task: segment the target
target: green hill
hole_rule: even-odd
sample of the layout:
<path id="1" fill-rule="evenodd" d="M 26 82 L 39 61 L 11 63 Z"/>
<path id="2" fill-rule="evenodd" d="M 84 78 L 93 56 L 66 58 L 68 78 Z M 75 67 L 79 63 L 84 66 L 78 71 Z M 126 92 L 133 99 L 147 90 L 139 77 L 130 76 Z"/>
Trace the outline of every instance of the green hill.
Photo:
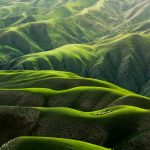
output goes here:
<path id="1" fill-rule="evenodd" d="M 83 142 L 81 142 L 73 140 L 62 139 L 52 138 L 34 137 L 22 137 L 15 139 L 11 141 L 2 147 L 1 150 L 7 150 L 5 149 L 16 150 L 31 150 L 35 149 L 40 150 L 51 150 L 49 149 L 58 150 L 109 150 L 107 149 L 102 147 L 87 143 Z"/>
<path id="2" fill-rule="evenodd" d="M 75 87 L 82 86 L 86 86 L 103 87 L 110 88 L 118 90 L 125 92 L 127 92 L 128 91 L 115 85 L 107 82 L 90 78 L 84 78 L 77 75 L 69 72 L 55 71 L 40 71 L 30 70 L 26 71 L 26 70 L 19 71 L 15 71 L 11 70 L 13 71 L 0 71 L 0 87 L 3 88 L 15 89 L 16 88 L 37 88 L 35 87 L 42 88 L 49 88 L 55 90 L 64 90 Z"/>
<path id="3" fill-rule="evenodd" d="M 3 69 L 14 70 L 54 70 L 67 71 L 72 72 L 85 77 L 90 77 L 99 79 L 107 81 L 123 87 L 132 91 L 143 95 L 150 96 L 149 85 L 149 59 L 150 55 L 149 50 L 150 44 L 149 39 L 150 41 L 150 34 L 135 33 L 137 34 L 127 34 L 121 35 L 117 37 L 97 42 L 92 46 L 84 45 L 86 44 L 72 44 L 66 45 L 56 49 L 50 51 L 33 53 L 31 54 L 25 55 L 14 60 L 3 67 Z"/>
<path id="4" fill-rule="evenodd" d="M 74 74 L 65 72 L 51 71 L 1 71 L 0 74 L 0 105 L 20 106 L 53 107 L 67 107 L 85 111 L 89 111 L 101 109 L 108 107 L 122 105 L 130 105 L 139 107 L 144 108 L 150 108 L 150 99 L 136 94 L 116 86 L 107 82 L 102 81 L 93 79 L 86 78 L 82 78 Z"/>
<path id="5" fill-rule="evenodd" d="M 150 55 L 149 51 L 150 41 L 149 43 L 150 38 L 149 34 L 145 35 L 146 34 L 126 34 L 110 40 L 107 40 L 103 42 L 98 44 L 97 52 L 99 53 L 99 58 L 95 64 L 91 69 L 91 77 L 102 79 L 116 84 L 121 86 L 132 91 L 145 95 L 149 96 L 149 73 L 149 59 Z"/>
<path id="6" fill-rule="evenodd" d="M 66 45 L 62 47 L 55 50 L 45 52 L 37 53 L 33 53 L 19 58 L 9 64 L 7 68 L 5 65 L 5 69 L 12 70 L 56 70 L 68 71 L 73 72 L 79 75 L 86 76 L 88 76 L 88 71 L 91 65 L 92 66 L 95 59 L 96 62 L 96 56 L 94 55 L 95 49 L 87 45 L 77 45 L 73 44 L 71 45 Z"/>
<path id="7" fill-rule="evenodd" d="M 71 150 L 150 150 L 150 144 L 150 68 L 150 0 L 0 0 L 0 150 Z"/>
<path id="8" fill-rule="evenodd" d="M 2 150 L 12 146 L 14 141 L 15 146 L 14 150 L 19 149 L 24 145 L 23 147 L 28 148 L 28 144 L 34 144 L 30 141 L 37 143 L 32 146 L 38 145 L 50 146 L 46 141 L 42 142 L 46 138 L 42 138 L 38 140 L 28 137 L 27 141 L 23 139 L 21 143 L 17 145 L 17 140 L 12 139 L 22 136 L 31 136 L 54 137 L 60 138 L 73 139 L 88 142 L 110 148 L 122 150 L 126 150 L 126 148 L 130 148 L 134 150 L 142 145 L 144 150 L 148 150 L 147 147 L 149 141 L 147 141 L 149 130 L 149 117 L 150 99 L 136 94 L 104 81 L 79 77 L 72 73 L 53 71 L 0 71 L 0 87 L 2 88 L 0 91 L 0 129 L 1 133 L 0 138 L 1 145 L 11 140 L 12 141 L 2 147 Z M 59 148 L 63 148 L 62 143 Z"/>
<path id="9" fill-rule="evenodd" d="M 132 145 L 133 150 L 143 145 L 143 150 L 147 150 L 148 140 L 145 140 L 150 136 L 147 134 L 149 131 L 149 118 L 150 114 L 149 110 L 139 108 L 130 106 L 125 106 L 113 107 L 105 109 L 92 112 L 83 112 L 66 108 L 58 107 L 60 108 L 32 108 L 16 107 L 0 106 L 0 117 L 1 131 L 0 139 L 1 143 L 5 143 L 10 140 L 19 136 L 27 135 L 34 136 L 38 136 L 55 137 L 73 139 L 84 141 L 107 147 L 124 149 L 124 145 L 128 145 L 129 149 Z M 131 142 L 133 138 L 135 142 Z"/>
<path id="10" fill-rule="evenodd" d="M 0 3 L 0 19 L 5 21 L 1 24 L 8 24 L 5 26 L 1 27 L 0 34 L 0 69 L 49 70 L 56 70 L 73 72 L 84 77 L 93 77 L 111 82 L 140 94 L 148 96 L 150 95 L 149 88 L 149 45 L 150 47 L 149 38 L 149 26 L 149 9 L 150 5 L 148 0 L 140 1 L 142 0 L 133 0 L 131 4 L 128 0 L 119 1 L 103 0 L 102 1 L 96 0 L 93 1 L 89 0 L 83 1 L 79 0 L 75 1 L 64 1 L 66 0 L 56 1 L 52 0 L 48 2 L 44 0 L 36 1 L 20 1 L 22 2 L 14 1 L 9 1 L 5 2 L 1 0 Z"/>

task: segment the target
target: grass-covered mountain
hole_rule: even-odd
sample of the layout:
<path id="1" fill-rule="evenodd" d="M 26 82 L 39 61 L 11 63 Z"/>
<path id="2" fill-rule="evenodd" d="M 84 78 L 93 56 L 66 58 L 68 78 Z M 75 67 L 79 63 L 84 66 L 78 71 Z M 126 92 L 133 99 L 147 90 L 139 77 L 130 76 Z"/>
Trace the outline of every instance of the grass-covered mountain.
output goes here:
<path id="1" fill-rule="evenodd" d="M 150 110 L 150 30 L 150 0 L 0 0 L 0 104 L 0 150 L 106 150 L 150 150 Z"/>

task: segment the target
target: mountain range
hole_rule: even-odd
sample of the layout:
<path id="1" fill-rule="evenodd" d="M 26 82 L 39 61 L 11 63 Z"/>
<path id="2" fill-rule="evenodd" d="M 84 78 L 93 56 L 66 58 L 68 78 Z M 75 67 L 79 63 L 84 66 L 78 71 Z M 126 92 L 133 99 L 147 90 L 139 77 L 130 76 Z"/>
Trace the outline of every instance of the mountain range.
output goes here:
<path id="1" fill-rule="evenodd" d="M 34 150 L 32 149 L 45 150 L 108 150 L 150 150 L 149 140 L 150 90 L 150 0 L 0 0 L 0 142 L 1 150 Z"/>

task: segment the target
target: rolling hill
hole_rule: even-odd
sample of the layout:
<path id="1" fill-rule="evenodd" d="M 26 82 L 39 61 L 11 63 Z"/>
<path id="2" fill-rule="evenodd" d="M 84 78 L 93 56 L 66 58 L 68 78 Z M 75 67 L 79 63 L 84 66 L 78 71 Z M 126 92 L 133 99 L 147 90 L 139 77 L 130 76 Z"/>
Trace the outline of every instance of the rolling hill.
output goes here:
<path id="1" fill-rule="evenodd" d="M 137 146 L 139 149 L 142 145 L 143 150 L 148 150 L 147 146 L 149 142 L 148 138 L 149 136 L 149 114 L 150 116 L 149 110 L 139 108 L 131 106 L 123 106 L 113 107 L 92 112 L 83 112 L 66 108 L 59 107 L 59 108 L 34 108 L 6 106 L 2 106 L 0 109 L 0 116 L 1 128 L 1 134 L 0 138 L 1 144 L 20 136 L 38 136 L 53 137 L 73 139 L 92 143 L 106 147 L 124 150 L 128 147 L 136 150 Z"/>
<path id="2" fill-rule="evenodd" d="M 19 149 L 26 150 L 31 150 L 39 148 L 37 149 L 41 150 L 51 150 L 49 149 L 58 150 L 91 150 L 110 150 L 102 147 L 87 143 L 83 142 L 81 142 L 73 140 L 60 139 L 52 138 L 33 137 L 19 137 L 21 138 L 17 138 L 11 141 L 2 147 L 1 150 L 5 150 L 9 148 L 11 150 L 21 150 Z"/>
<path id="3" fill-rule="evenodd" d="M 46 0 L 0 0 L 0 150 L 106 150 L 150 150 L 150 145 L 150 68 L 150 0 Z"/>
<path id="4" fill-rule="evenodd" d="M 104 81 L 96 80 L 94 79 L 82 78 L 73 74 L 65 72 L 47 71 L 6 71 L 0 73 L 0 105 L 18 106 L 35 107 L 33 106 L 40 107 L 67 107 L 79 110 L 85 111 L 89 111 L 103 109 L 109 107 L 121 105 L 130 105 L 143 108 L 148 109 L 150 108 L 150 99 L 136 94 Z"/>
<path id="5" fill-rule="evenodd" d="M 137 147 L 141 147 L 143 144 L 143 150 L 147 150 L 147 146 L 149 141 L 145 141 L 145 138 L 148 138 L 149 126 L 149 117 L 150 99 L 146 97 L 141 96 L 129 91 L 107 82 L 94 79 L 84 78 L 71 73 L 54 71 L 0 71 L 0 88 L 1 86 L 0 95 L 0 132 L 1 130 L 0 141 L 2 146 L 2 150 L 9 147 L 15 149 L 27 148 L 32 142 L 38 143 L 40 147 L 44 143 L 47 148 L 51 142 L 53 145 L 53 139 L 43 139 L 42 137 L 54 137 L 78 140 L 88 142 L 109 148 L 124 150 L 128 147 L 134 150 Z M 18 144 L 18 140 L 13 140 L 13 139 L 22 136 L 35 136 L 35 137 L 29 137 Z M 36 139 L 36 136 L 41 136 L 41 139 Z M 12 140 L 7 144 L 5 145 L 9 140 Z M 141 136 L 143 140 L 141 142 Z"/>
<path id="6" fill-rule="evenodd" d="M 150 96 L 149 82 L 150 78 L 149 74 L 150 54 L 150 34 L 135 33 L 133 34 L 129 34 L 121 35 L 117 37 L 111 39 L 107 39 L 97 43 L 91 46 L 84 44 L 72 44 L 66 45 L 56 49 L 50 51 L 33 53 L 31 54 L 25 55 L 14 60 L 3 67 L 3 69 L 10 70 L 54 70 L 67 71 L 72 72 L 85 77 L 90 77 L 107 81 L 123 87 L 132 91 L 143 95 Z"/>

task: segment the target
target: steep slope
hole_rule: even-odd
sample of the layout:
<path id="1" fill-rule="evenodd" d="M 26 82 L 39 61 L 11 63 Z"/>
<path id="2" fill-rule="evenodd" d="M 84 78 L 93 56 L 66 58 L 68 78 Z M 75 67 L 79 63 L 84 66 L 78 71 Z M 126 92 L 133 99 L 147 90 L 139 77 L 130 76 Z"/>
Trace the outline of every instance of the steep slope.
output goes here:
<path id="1" fill-rule="evenodd" d="M 111 40 L 107 40 L 99 44 L 98 47 L 97 51 L 99 54 L 99 58 L 95 64 L 91 69 L 91 77 L 102 79 L 107 81 L 112 82 L 125 88 L 131 90 L 135 92 L 149 96 L 148 86 L 149 82 L 149 66 L 150 62 L 149 61 L 150 55 L 149 51 L 150 43 L 150 37 L 148 33 L 148 35 L 142 34 L 125 34 L 127 35 L 120 36 Z"/>

